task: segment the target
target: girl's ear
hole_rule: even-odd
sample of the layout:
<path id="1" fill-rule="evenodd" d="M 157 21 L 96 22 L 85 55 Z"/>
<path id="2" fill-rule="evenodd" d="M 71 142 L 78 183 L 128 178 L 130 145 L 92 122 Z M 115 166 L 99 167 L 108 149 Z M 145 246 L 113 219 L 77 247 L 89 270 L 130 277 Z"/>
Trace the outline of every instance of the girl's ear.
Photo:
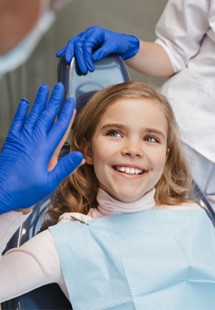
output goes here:
<path id="1" fill-rule="evenodd" d="M 167 160 L 170 154 L 170 149 L 168 147 L 166 154 L 166 160 Z"/>
<path id="2" fill-rule="evenodd" d="M 84 150 L 84 154 L 85 162 L 90 165 L 93 165 L 93 159 L 91 146 L 89 142 L 85 140 Z"/>

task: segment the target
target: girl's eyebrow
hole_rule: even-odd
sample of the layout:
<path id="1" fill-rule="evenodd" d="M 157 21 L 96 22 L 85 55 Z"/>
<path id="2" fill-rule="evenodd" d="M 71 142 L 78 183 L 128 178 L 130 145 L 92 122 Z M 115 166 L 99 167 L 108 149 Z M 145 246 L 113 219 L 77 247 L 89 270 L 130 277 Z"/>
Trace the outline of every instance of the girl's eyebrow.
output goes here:
<path id="1" fill-rule="evenodd" d="M 162 131 L 163 130 L 159 130 L 154 128 L 145 128 L 144 131 L 146 131 L 148 133 L 153 134 L 153 133 L 157 134 L 161 136 L 162 136 L 165 140 L 166 136 Z"/>
<path id="2" fill-rule="evenodd" d="M 127 127 L 127 126 L 122 124 L 116 123 L 110 123 L 106 124 L 100 129 L 105 130 L 112 128 L 119 129 L 126 129 Z"/>
<path id="3" fill-rule="evenodd" d="M 112 129 L 112 128 L 117 129 L 127 129 L 128 127 L 126 125 L 117 123 L 107 123 L 109 124 L 105 124 L 101 129 L 103 130 Z M 156 134 L 162 136 L 165 140 L 166 136 L 163 132 L 164 131 L 154 128 L 143 128 L 142 131 L 145 132 L 149 133 L 150 134 Z"/>

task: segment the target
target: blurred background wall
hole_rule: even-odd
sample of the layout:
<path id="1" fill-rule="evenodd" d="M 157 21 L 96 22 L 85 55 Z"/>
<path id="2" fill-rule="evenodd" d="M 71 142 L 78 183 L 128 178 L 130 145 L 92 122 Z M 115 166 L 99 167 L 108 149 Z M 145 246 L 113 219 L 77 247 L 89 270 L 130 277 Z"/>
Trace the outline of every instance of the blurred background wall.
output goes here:
<path id="1" fill-rule="evenodd" d="M 161 13 L 168 0 L 83 0 L 74 0 L 67 3 L 62 9 L 57 11 L 55 21 L 46 33 L 42 37 L 34 50 L 26 61 L 15 69 L 6 73 L 0 74 L 0 144 L 4 141 L 12 120 L 18 103 L 21 97 L 25 97 L 32 102 L 34 98 L 39 85 L 44 82 L 48 84 L 52 87 L 56 81 L 57 75 L 57 66 L 58 60 L 55 56 L 56 51 L 66 44 L 69 38 L 84 30 L 87 26 L 98 25 L 117 31 L 133 34 L 146 40 L 155 40 L 154 27 Z M 142 75 L 129 69 L 130 78 L 134 80 L 140 80 L 152 83 L 159 86 L 164 80 Z M 28 18 L 29 12 L 26 6 L 23 18 Z M 59 5 L 62 0 L 54 0 L 55 4 Z M 44 5 L 47 4 L 47 0 L 40 0 Z M 1 0 L 0 11 L 4 0 Z M 16 32 L 17 25 L 13 26 Z M 0 41 L 2 32 L 0 30 Z M 24 3 L 23 0 L 18 0 Z M 7 26 L 5 30 L 7 33 Z"/>

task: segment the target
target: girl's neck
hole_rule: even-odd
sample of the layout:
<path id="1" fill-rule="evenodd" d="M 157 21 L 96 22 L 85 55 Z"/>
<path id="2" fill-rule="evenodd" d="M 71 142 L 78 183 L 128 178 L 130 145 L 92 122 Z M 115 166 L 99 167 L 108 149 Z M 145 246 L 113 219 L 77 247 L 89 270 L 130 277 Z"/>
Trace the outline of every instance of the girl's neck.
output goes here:
<path id="1" fill-rule="evenodd" d="M 86 216 L 83 214 L 74 212 L 70 213 L 64 213 L 59 219 L 59 221 L 73 221 L 77 220 L 86 223 L 92 220 L 108 215 L 124 213 L 129 213 L 138 212 L 154 208 L 155 207 L 155 203 L 154 199 L 155 189 L 153 188 L 141 198 L 135 202 L 129 203 L 122 202 L 113 198 L 103 190 L 101 189 L 98 190 L 97 197 L 98 204 L 97 208 L 91 208 Z"/>
<path id="2" fill-rule="evenodd" d="M 130 203 L 122 202 L 112 197 L 106 192 L 100 188 L 99 189 L 97 195 L 97 199 L 98 205 L 96 209 L 90 209 L 88 215 L 94 217 L 109 215 L 113 214 L 128 213 L 144 211 L 144 210 L 151 209 L 155 207 L 155 203 L 154 198 L 155 190 L 154 188 L 151 190 L 138 200 Z"/>

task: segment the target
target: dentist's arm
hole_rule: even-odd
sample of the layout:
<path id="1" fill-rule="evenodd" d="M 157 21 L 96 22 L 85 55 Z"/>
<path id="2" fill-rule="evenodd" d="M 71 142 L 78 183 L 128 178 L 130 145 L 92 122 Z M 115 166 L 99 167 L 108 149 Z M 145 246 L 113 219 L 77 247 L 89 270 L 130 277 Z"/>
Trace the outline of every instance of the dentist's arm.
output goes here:
<path id="1" fill-rule="evenodd" d="M 161 77 L 168 77 L 172 76 L 175 72 L 174 71 L 168 55 L 165 50 L 161 45 L 154 42 L 149 42 L 141 40 L 139 49 L 137 53 L 133 58 L 129 58 L 126 62 L 127 65 L 138 72 L 152 76 Z"/>
<path id="2" fill-rule="evenodd" d="M 164 48 L 159 44 L 152 42 L 147 42 L 139 39 L 133 35 L 110 31 L 110 30 L 98 26 L 94 26 L 87 29 L 69 40 L 65 47 L 64 47 L 56 53 L 57 57 L 64 57 L 66 62 L 69 63 L 74 56 L 81 72 L 85 74 L 89 71 L 94 71 L 95 67 L 94 63 L 109 55 L 116 54 L 121 56 L 128 66 L 142 73 L 162 77 L 171 76 L 174 72 L 169 58 Z"/>

